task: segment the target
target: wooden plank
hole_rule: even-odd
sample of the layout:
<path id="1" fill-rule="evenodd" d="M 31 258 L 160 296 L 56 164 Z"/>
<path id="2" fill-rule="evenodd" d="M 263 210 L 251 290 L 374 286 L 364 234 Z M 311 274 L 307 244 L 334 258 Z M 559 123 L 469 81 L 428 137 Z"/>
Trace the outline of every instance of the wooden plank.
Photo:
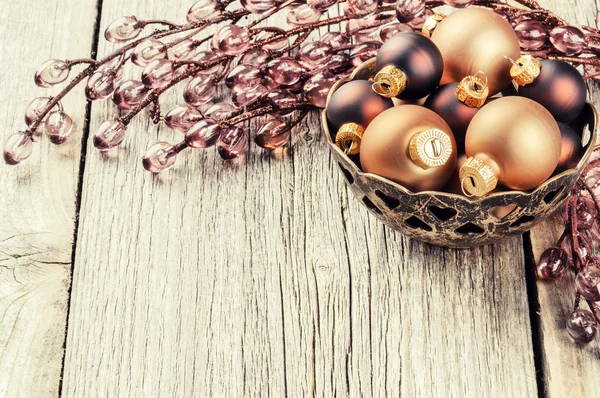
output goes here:
<path id="1" fill-rule="evenodd" d="M 85 124 L 85 99 L 80 89 L 62 103 L 77 125 L 77 132 L 70 142 L 59 148 L 51 145 L 45 140 L 35 145 L 33 154 L 23 165 L 12 167 L 0 162 L 0 184 L 3 188 L 0 198 L 0 328 L 0 396 L 11 397 L 20 396 L 43 397 L 57 395 L 61 371 L 71 273 L 71 263 L 76 194 L 79 175 L 82 130 Z M 2 46 L 0 53 L 1 77 L 3 94 L 0 100 L 0 124 L 2 128 L 2 142 L 10 134 L 24 128 L 23 115 L 29 101 L 36 97 L 56 93 L 58 89 L 44 90 L 34 86 L 33 74 L 40 64 L 50 58 L 74 58 L 91 55 L 96 9 L 94 0 L 74 0 L 52 1 L 34 0 L 26 2 L 3 2 L 0 18 L 0 39 Z"/>
<path id="2" fill-rule="evenodd" d="M 412 395 L 497 396 L 534 396 L 536 389 L 521 237 L 515 237 L 493 246 L 472 250 L 439 249 L 407 239 L 377 222 L 350 194 L 325 144 L 316 114 L 296 129 L 291 147 L 268 154 L 252 145 L 246 158 L 232 163 L 221 162 L 214 150 L 185 152 L 174 169 L 156 177 L 141 170 L 140 154 L 158 138 L 174 142 L 182 137 L 141 119 L 134 122 L 116 159 L 108 159 L 89 149 L 85 173 L 67 345 L 63 393 L 67 396 L 109 395 L 141 396 L 386 396 Z M 188 2 L 104 1 L 102 25 L 121 15 L 182 19 Z M 94 107 L 91 125 L 96 128 L 111 111 L 103 105 Z M 178 101 L 179 90 L 166 103 Z"/>

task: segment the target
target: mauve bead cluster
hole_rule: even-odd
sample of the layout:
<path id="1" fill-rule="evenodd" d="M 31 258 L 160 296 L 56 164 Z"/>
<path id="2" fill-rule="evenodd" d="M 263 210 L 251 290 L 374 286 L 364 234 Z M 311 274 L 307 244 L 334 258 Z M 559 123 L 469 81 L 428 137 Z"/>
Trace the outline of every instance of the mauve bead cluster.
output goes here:
<path id="1" fill-rule="evenodd" d="M 185 25 L 163 20 L 141 20 L 132 15 L 118 18 L 105 29 L 104 36 L 107 41 L 122 44 L 121 48 L 102 59 L 50 60 L 41 65 L 34 78 L 36 85 L 47 88 L 66 83 L 63 90 L 54 96 L 35 98 L 25 112 L 26 129 L 7 138 L 4 148 L 4 159 L 9 164 L 17 164 L 31 155 L 33 143 L 44 133 L 53 144 L 63 144 L 74 132 L 74 122 L 61 106 L 61 99 L 78 84 L 85 84 L 85 96 L 92 101 L 111 98 L 122 116 L 102 122 L 93 133 L 93 143 L 98 150 L 107 151 L 119 145 L 124 140 L 130 121 L 145 108 L 149 107 L 151 120 L 156 123 L 164 122 L 167 127 L 182 134 L 181 142 L 174 144 L 159 142 L 151 146 L 143 157 L 143 166 L 153 173 L 171 168 L 182 149 L 215 147 L 223 159 L 232 159 L 246 153 L 250 135 L 258 146 L 271 150 L 289 143 L 292 128 L 302 120 L 309 110 L 324 107 L 328 93 L 335 81 L 348 75 L 357 66 L 375 56 L 382 44 L 399 32 L 420 31 L 425 20 L 434 13 L 433 8 L 443 4 L 458 8 L 471 6 L 474 0 L 310 0 L 199 0 L 188 9 Z M 554 57 L 584 65 L 588 77 L 598 77 L 600 70 L 596 52 L 600 50 L 600 31 L 590 27 L 579 28 L 568 25 L 532 0 L 518 0 L 527 10 L 511 6 L 500 0 L 491 0 L 477 4 L 490 8 L 507 18 L 514 26 L 524 51 L 546 58 Z M 160 94 L 181 83 L 183 103 L 161 115 Z M 284 13 L 290 29 L 265 25 L 265 19 L 277 13 Z M 342 32 L 326 32 L 314 41 L 306 41 L 307 37 L 320 28 L 343 23 Z M 328 10 L 342 4 L 343 16 L 324 19 Z M 245 122 L 257 118 L 256 134 L 250 134 Z M 83 65 L 80 72 L 67 83 L 71 70 Z M 132 74 L 123 76 L 127 64 L 135 65 Z M 201 35 L 209 27 L 216 28 L 213 36 Z M 259 17 L 253 21 L 242 17 L 255 13 Z M 148 35 L 142 35 L 148 26 Z"/>

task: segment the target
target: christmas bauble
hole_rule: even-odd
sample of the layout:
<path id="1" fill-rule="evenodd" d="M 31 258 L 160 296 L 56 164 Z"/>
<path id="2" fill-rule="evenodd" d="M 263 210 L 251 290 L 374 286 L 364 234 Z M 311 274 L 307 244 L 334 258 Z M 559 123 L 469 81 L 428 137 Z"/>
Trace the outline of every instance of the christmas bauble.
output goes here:
<path id="1" fill-rule="evenodd" d="M 439 116 L 429 109 L 415 105 L 400 105 L 385 111 L 378 116 L 370 123 L 365 132 L 361 143 L 360 160 L 362 168 L 365 172 L 373 173 L 395 181 L 414 192 L 429 190 L 438 190 L 446 184 L 454 170 L 457 158 L 455 140 L 447 123 Z"/>
<path id="2" fill-rule="evenodd" d="M 476 114 L 468 128 L 465 143 L 466 154 L 468 159 L 465 165 L 461 168 L 460 177 L 466 192 L 476 196 L 482 196 L 494 189 L 498 182 L 511 189 L 520 190 L 534 189 L 551 176 L 559 161 L 561 146 L 560 130 L 552 115 L 541 105 L 529 99 L 521 97 L 502 97 L 486 105 Z"/>
<path id="3" fill-rule="evenodd" d="M 360 80 L 356 80 L 344 84 L 336 90 L 330 98 L 326 106 L 326 113 L 331 133 L 335 135 L 336 144 L 343 150 L 350 154 L 356 154 L 359 150 L 362 134 L 369 123 L 377 116 L 385 110 L 394 106 L 392 100 L 382 97 L 373 91 L 371 82 Z"/>
<path id="4" fill-rule="evenodd" d="M 440 52 L 432 41 L 420 34 L 409 32 L 402 32 L 391 38 L 380 48 L 376 60 L 376 72 L 373 88 L 380 94 L 388 98 L 395 97 L 406 100 L 418 100 L 432 92 L 439 84 L 443 71 L 443 60 Z"/>
<path id="5" fill-rule="evenodd" d="M 488 78 L 488 84 L 491 97 L 508 86 L 511 80 L 510 73 L 511 64 L 503 57 L 507 56 L 516 59 L 520 54 L 520 48 L 519 41 L 511 26 L 504 18 L 490 10 L 474 7 L 470 7 L 450 14 L 438 24 L 432 35 L 432 40 L 440 50 L 444 61 L 444 71 L 441 84 L 459 81 L 466 76 L 473 75 L 479 71 L 484 72 Z"/>
<path id="6" fill-rule="evenodd" d="M 517 95 L 529 98 L 541 104 L 559 121 L 568 123 L 576 118 L 580 113 L 586 101 L 586 87 L 584 79 L 577 69 L 567 62 L 556 60 L 547 60 L 539 61 L 528 54 L 518 59 L 511 69 L 511 74 L 518 89 L 511 85 L 502 94 L 507 95 Z"/>
<path id="7" fill-rule="evenodd" d="M 558 121 L 561 137 L 561 149 L 559 162 L 554 174 L 556 174 L 572 168 L 575 168 L 582 157 L 584 152 L 581 138 L 569 125 L 559 122 Z"/>

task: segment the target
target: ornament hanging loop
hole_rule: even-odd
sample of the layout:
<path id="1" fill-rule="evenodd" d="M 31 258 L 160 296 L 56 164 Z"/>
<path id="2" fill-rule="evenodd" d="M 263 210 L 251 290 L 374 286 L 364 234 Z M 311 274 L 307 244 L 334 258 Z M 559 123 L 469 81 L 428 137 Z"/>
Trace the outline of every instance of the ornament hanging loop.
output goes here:
<path id="1" fill-rule="evenodd" d="M 473 84 L 473 88 L 477 91 L 482 91 L 486 88 L 488 87 L 488 80 L 487 75 L 481 70 L 477 72 L 472 76 L 475 78 Z M 483 81 L 483 87 L 481 87 L 477 80 Z"/>
<path id="2" fill-rule="evenodd" d="M 464 176 L 461 180 L 461 189 L 463 193 L 467 198 L 471 198 L 475 196 L 475 194 L 473 193 L 469 193 L 467 189 L 466 188 L 465 183 L 467 180 L 471 180 L 470 181 L 471 186 L 474 186 L 474 183 L 471 177 L 467 176 Z"/>
<path id="3" fill-rule="evenodd" d="M 481 70 L 473 75 L 463 78 L 456 88 L 457 99 L 462 102 L 470 108 L 479 108 L 484 105 L 489 95 L 489 92 L 487 76 Z"/>

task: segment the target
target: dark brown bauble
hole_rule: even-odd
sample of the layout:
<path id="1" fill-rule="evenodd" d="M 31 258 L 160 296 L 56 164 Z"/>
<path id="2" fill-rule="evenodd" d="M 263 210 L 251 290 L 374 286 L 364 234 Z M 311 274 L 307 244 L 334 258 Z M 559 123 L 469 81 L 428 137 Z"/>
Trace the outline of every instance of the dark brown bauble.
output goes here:
<path id="1" fill-rule="evenodd" d="M 482 196 L 494 189 L 498 182 L 510 189 L 529 190 L 537 187 L 551 176 L 559 161 L 561 146 L 560 130 L 552 115 L 541 105 L 527 98 L 514 96 L 500 98 L 486 105 L 476 114 L 468 128 L 465 143 L 466 154 L 469 159 L 461 171 L 461 178 L 475 186 L 472 190 L 467 183 L 467 191 L 477 196 Z"/>
<path id="2" fill-rule="evenodd" d="M 575 168 L 581 159 L 584 153 L 582 142 L 582 138 L 568 125 L 560 122 L 558 122 L 561 136 L 561 146 L 560 157 L 558 165 L 553 174 L 557 174 L 569 169 Z"/>
<path id="3" fill-rule="evenodd" d="M 376 59 L 376 72 L 380 72 L 385 67 L 393 66 L 400 69 L 406 77 L 405 87 L 399 94 L 391 95 L 404 100 L 418 100 L 432 92 L 439 84 L 443 71 L 443 60 L 440 52 L 436 46 L 431 40 L 420 34 L 408 32 L 402 32 L 389 39 L 380 49 Z"/>
<path id="4" fill-rule="evenodd" d="M 507 56 L 517 60 L 520 54 L 520 46 L 518 38 L 510 25 L 504 18 L 490 10 L 476 7 L 470 7 L 452 13 L 439 23 L 432 36 L 432 40 L 440 50 L 444 61 L 444 71 L 441 84 L 460 81 L 463 77 L 471 75 L 481 71 L 487 76 L 490 94 L 492 96 L 506 88 L 511 82 L 510 70 L 511 65 L 503 56 Z"/>
<path id="5" fill-rule="evenodd" d="M 575 119 L 579 115 L 585 104 L 587 92 L 585 82 L 582 76 L 577 69 L 567 62 L 556 60 L 542 60 L 539 75 L 534 79 L 532 83 L 518 87 L 518 93 L 512 85 L 502 92 L 505 96 L 514 95 L 522 96 L 533 100 L 544 106 L 554 117 L 557 121 L 568 123 Z"/>
<path id="6" fill-rule="evenodd" d="M 459 83 L 449 83 L 439 87 L 430 94 L 427 99 L 424 106 L 433 111 L 443 118 L 449 125 L 454 135 L 456 141 L 458 153 L 464 153 L 464 145 L 465 135 L 469 124 L 475 115 L 481 108 L 474 107 L 470 107 L 459 100 L 456 93 L 456 89 Z"/>
<path id="7" fill-rule="evenodd" d="M 400 105 L 385 111 L 373 120 L 366 130 L 361 143 L 360 160 L 362 168 L 365 172 L 376 174 L 394 181 L 415 192 L 430 190 L 438 190 L 446 184 L 454 171 L 457 158 L 455 141 L 449 126 L 442 118 L 429 109 L 415 105 Z"/>
<path id="8" fill-rule="evenodd" d="M 382 97 L 373 91 L 371 82 L 363 80 L 356 80 L 347 83 L 338 88 L 329 100 L 326 107 L 327 111 L 327 118 L 330 125 L 331 131 L 337 132 L 340 127 L 346 123 L 355 123 L 364 128 L 377 116 L 384 111 L 394 106 L 392 100 Z"/>

